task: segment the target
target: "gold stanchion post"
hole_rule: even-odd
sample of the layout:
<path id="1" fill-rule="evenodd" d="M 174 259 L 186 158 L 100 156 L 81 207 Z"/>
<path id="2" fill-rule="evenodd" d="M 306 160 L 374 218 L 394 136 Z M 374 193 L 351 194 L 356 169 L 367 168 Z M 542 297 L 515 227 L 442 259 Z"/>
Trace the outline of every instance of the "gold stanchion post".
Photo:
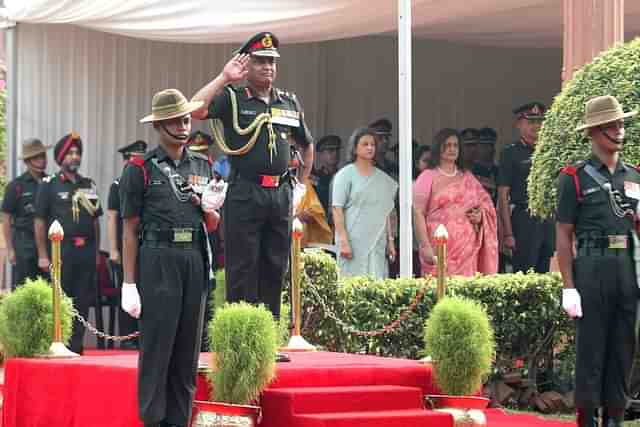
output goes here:
<path id="1" fill-rule="evenodd" d="M 51 255 L 51 266 L 50 270 L 52 283 L 53 307 L 53 340 L 48 352 L 44 357 L 53 358 L 62 358 L 79 357 L 79 355 L 69 350 L 62 341 L 62 333 L 60 317 L 61 287 L 61 268 L 62 264 L 61 253 L 61 242 L 64 238 L 64 230 L 59 222 L 56 219 L 51 225 L 48 231 L 48 236 L 51 243 L 52 252 Z"/>
<path id="2" fill-rule="evenodd" d="M 437 270 L 437 300 L 440 301 L 445 296 L 446 292 L 447 259 L 447 249 L 448 233 L 444 225 L 440 224 L 436 229 L 434 233 L 434 239 L 436 244 Z"/>
<path id="3" fill-rule="evenodd" d="M 290 268 L 291 274 L 291 306 L 294 322 L 294 326 L 292 335 L 286 347 L 281 350 L 291 352 L 314 351 L 317 349 L 305 340 L 301 335 L 302 310 L 301 291 L 301 268 L 300 264 L 301 240 L 303 236 L 304 228 L 302 222 L 296 218 L 293 220 L 291 258 L 291 264 Z"/>

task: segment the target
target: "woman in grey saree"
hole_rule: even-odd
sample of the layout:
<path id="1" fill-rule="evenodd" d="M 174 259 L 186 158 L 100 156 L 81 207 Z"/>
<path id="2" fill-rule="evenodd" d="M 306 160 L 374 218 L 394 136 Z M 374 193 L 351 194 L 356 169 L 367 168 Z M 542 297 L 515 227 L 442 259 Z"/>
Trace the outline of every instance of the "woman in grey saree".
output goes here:
<path id="1" fill-rule="evenodd" d="M 388 275 L 388 259 L 393 260 L 396 254 L 392 231 L 389 222 L 389 217 L 394 208 L 394 201 L 398 186 L 396 182 L 384 172 L 374 166 L 378 136 L 373 129 L 360 128 L 355 131 L 350 140 L 352 162 L 341 169 L 334 178 L 332 194 L 332 203 L 336 234 L 336 243 L 339 249 L 337 260 L 341 277 L 361 275 L 385 279 Z"/>

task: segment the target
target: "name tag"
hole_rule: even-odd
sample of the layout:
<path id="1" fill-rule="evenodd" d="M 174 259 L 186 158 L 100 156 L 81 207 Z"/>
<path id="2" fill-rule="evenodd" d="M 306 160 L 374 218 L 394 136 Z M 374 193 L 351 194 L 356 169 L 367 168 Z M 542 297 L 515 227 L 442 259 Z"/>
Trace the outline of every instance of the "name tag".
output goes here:
<path id="1" fill-rule="evenodd" d="M 296 111 L 292 110 L 287 110 L 276 108 L 271 108 L 272 123 L 277 124 L 293 127 L 300 127 L 300 113 Z"/>
<path id="2" fill-rule="evenodd" d="M 98 197 L 96 191 L 93 189 L 89 189 L 81 188 L 77 190 L 80 193 L 84 193 L 88 200 L 96 200 Z"/>
<path id="3" fill-rule="evenodd" d="M 243 109 L 241 111 L 240 109 L 240 114 L 243 115 L 256 116 L 257 114 L 257 112 L 253 110 L 249 110 Z"/>
<path id="4" fill-rule="evenodd" d="M 180 243 L 187 243 L 192 242 L 193 238 L 193 229 L 189 228 L 175 228 L 177 229 L 173 229 L 173 242 Z"/>
<path id="5" fill-rule="evenodd" d="M 595 193 L 601 190 L 602 189 L 598 186 L 599 187 L 594 187 L 586 189 L 582 192 L 583 194 L 583 196 L 587 196 L 591 194 Z"/>
<path id="6" fill-rule="evenodd" d="M 639 200 L 640 200 L 640 184 L 634 182 L 626 181 L 625 180 L 624 185 L 625 195 L 632 198 Z"/>

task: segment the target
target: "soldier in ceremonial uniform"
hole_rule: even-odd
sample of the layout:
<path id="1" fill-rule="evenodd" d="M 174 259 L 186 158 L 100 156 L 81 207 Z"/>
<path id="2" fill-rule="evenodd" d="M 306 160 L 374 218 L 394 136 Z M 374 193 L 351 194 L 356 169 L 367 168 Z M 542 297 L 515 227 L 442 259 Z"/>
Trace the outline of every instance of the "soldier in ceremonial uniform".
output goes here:
<path id="1" fill-rule="evenodd" d="M 120 178 L 116 178 L 112 183 L 109 190 L 107 209 L 108 226 L 107 229 L 110 247 L 109 256 L 116 286 L 120 287 L 123 281 L 122 262 L 122 217 L 120 213 L 120 198 L 119 194 Z M 132 156 L 142 156 L 146 153 L 147 146 L 146 141 L 138 140 L 119 149 L 118 152 L 122 154 L 123 160 L 126 164 L 130 160 Z M 123 310 L 118 310 L 119 332 L 120 335 L 127 335 L 132 333 L 137 330 L 137 321 Z M 137 347 L 137 339 L 125 341 L 120 343 L 121 348 L 133 349 Z"/>
<path id="2" fill-rule="evenodd" d="M 242 301 L 265 304 L 277 319 L 280 313 L 281 292 L 289 257 L 292 204 L 292 187 L 288 169 L 292 156 L 292 147 L 297 143 L 303 149 L 302 157 L 304 168 L 301 179 L 309 176 L 313 162 L 313 142 L 305 122 L 302 108 L 295 94 L 272 87 L 276 76 L 279 41 L 272 33 L 262 32 L 249 39 L 218 76 L 195 95 L 193 101 L 204 101 L 204 107 L 193 114 L 198 119 L 214 119 L 214 140 L 229 157 L 232 167 L 228 194 L 224 207 L 225 263 L 227 300 L 231 302 Z M 246 79 L 246 83 L 233 87 L 232 83 L 239 83 Z"/>
<path id="3" fill-rule="evenodd" d="M 210 278 L 210 257 L 207 234 L 217 227 L 219 217 L 216 211 L 221 205 L 224 195 L 212 178 L 211 166 L 206 156 L 185 148 L 191 128 L 191 112 L 202 106 L 202 102 L 189 102 L 177 89 L 167 89 L 155 94 L 152 101 L 152 114 L 142 119 L 142 123 L 152 123 L 158 135 L 158 147 L 150 151 L 143 157 L 133 157 L 125 168 L 121 177 L 120 194 L 124 233 L 122 308 L 134 317 L 140 319 L 140 351 L 138 377 L 138 401 L 140 418 L 147 427 L 187 426 L 191 415 L 202 332 L 205 300 Z"/>
<path id="4" fill-rule="evenodd" d="M 546 109 L 544 105 L 538 102 L 533 102 L 517 108 L 513 111 L 516 116 L 516 125 L 520 132 L 520 140 L 508 146 L 503 150 L 500 160 L 498 175 L 498 191 L 500 218 L 503 229 L 503 243 L 507 250 L 512 252 L 513 272 L 521 271 L 525 272 L 532 268 L 535 272 L 544 273 L 549 271 L 550 261 L 555 249 L 554 245 L 555 241 L 553 221 L 549 220 L 542 221 L 529 215 L 528 206 L 527 181 L 531 166 L 531 159 Z"/>
<path id="5" fill-rule="evenodd" d="M 579 427 L 596 427 L 597 423 L 597 409 L 602 407 L 603 427 L 622 427 L 629 394 L 629 386 L 636 345 L 636 317 L 638 298 L 637 265 L 634 265 L 633 252 L 640 250 L 637 245 L 638 203 L 640 196 L 640 175 L 636 168 L 624 164 L 619 155 L 624 143 L 624 119 L 637 115 L 636 111 L 624 113 L 615 97 L 602 95 L 586 102 L 585 124 L 575 130 L 587 132 L 591 140 L 592 153 L 588 160 L 563 168 L 558 185 L 557 226 L 558 261 L 563 280 L 562 305 L 569 316 L 577 319 L 575 387 L 575 400 Z M 574 245 L 577 253 L 574 260 Z"/>
<path id="6" fill-rule="evenodd" d="M 58 220 L 64 229 L 64 239 L 61 246 L 62 264 L 61 280 L 63 289 L 68 296 L 72 298 L 76 310 L 86 319 L 90 305 L 95 301 L 97 283 L 96 278 L 96 268 L 99 258 L 99 218 L 103 213 L 95 183 L 91 178 L 81 176 L 78 172 L 82 160 L 83 146 L 80 136 L 73 132 L 59 139 L 54 149 L 55 160 L 61 169 L 58 173 L 43 179 L 36 198 L 35 232 L 38 254 L 38 267 L 45 272 L 49 272 L 50 262 L 48 251 L 48 228 L 54 220 Z M 78 320 L 74 319 L 70 348 L 74 352 L 82 354 L 85 328 Z"/>
<path id="7" fill-rule="evenodd" d="M 44 177 L 47 164 L 46 151 L 51 147 L 34 138 L 29 138 L 22 144 L 22 154 L 20 158 L 24 161 L 27 171 L 9 183 L 6 188 L 2 206 L 2 223 L 4 236 L 7 247 L 9 261 L 13 267 L 12 290 L 29 278 L 34 279 L 43 274 L 38 267 L 38 257 L 34 233 L 35 202 L 37 191 Z"/>

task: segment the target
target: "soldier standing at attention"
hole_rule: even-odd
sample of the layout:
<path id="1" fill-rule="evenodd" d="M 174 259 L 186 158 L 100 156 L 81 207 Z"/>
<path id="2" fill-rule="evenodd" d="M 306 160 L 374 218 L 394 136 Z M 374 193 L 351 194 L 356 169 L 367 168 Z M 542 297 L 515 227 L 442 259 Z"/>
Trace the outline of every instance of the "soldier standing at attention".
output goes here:
<path id="1" fill-rule="evenodd" d="M 198 119 L 214 119 L 213 137 L 231 162 L 228 193 L 224 207 L 225 263 L 227 298 L 229 302 L 246 301 L 250 303 L 264 303 L 277 319 L 280 314 L 281 293 L 290 251 L 292 204 L 292 178 L 288 169 L 292 156 L 292 149 L 296 143 L 302 148 L 303 171 L 301 179 L 309 176 L 313 163 L 313 142 L 305 122 L 301 106 L 295 94 L 272 87 L 276 77 L 279 42 L 275 35 L 263 31 L 249 39 L 218 76 L 195 95 L 193 101 L 204 101 L 204 106 L 192 114 Z"/>
<path id="2" fill-rule="evenodd" d="M 546 109 L 544 105 L 538 102 L 533 102 L 517 108 L 513 111 L 516 116 L 516 125 L 520 132 L 520 140 L 508 146 L 503 150 L 500 160 L 498 175 L 498 204 L 503 232 L 504 245 L 506 249 L 512 252 L 512 263 L 514 272 L 520 271 L 525 272 L 532 268 L 535 272 L 544 273 L 549 271 L 551 257 L 553 256 L 555 239 L 553 221 L 549 220 L 542 221 L 531 216 L 528 209 L 527 180 L 530 172 L 532 156 Z M 513 212 L 510 205 L 514 205 Z"/>
<path id="3" fill-rule="evenodd" d="M 639 251 L 637 235 L 638 205 L 640 198 L 640 173 L 634 168 L 623 163 L 620 157 L 625 135 L 624 119 L 637 115 L 636 111 L 624 113 L 616 98 L 609 96 L 600 96 L 586 102 L 585 123 L 576 131 L 585 131 L 591 140 L 591 156 L 586 160 L 562 169 L 558 185 L 557 226 L 558 262 L 563 281 L 562 306 L 570 317 L 577 319 L 576 345 L 575 393 L 578 427 L 593 427 L 598 426 L 596 413 L 598 408 L 603 407 L 602 427 L 623 427 L 625 409 L 629 398 L 631 373 L 636 349 L 636 317 L 639 292 L 637 278 L 639 273 L 634 264 L 634 252 Z M 574 243 L 577 254 L 573 257 Z"/>
<path id="4" fill-rule="evenodd" d="M 140 318 L 140 345 L 138 379 L 138 399 L 139 415 L 146 427 L 187 426 L 191 413 L 203 324 L 204 306 L 210 278 L 210 260 L 207 233 L 216 229 L 219 219 L 217 211 L 224 199 L 212 177 L 211 166 L 206 156 L 186 149 L 186 145 L 191 128 L 191 113 L 201 106 L 202 102 L 189 102 L 177 89 L 166 89 L 155 94 L 152 101 L 152 114 L 142 119 L 141 123 L 152 123 L 158 135 L 158 147 L 150 151 L 143 157 L 133 157 L 123 171 L 120 187 L 121 211 L 123 219 L 123 253 L 124 281 L 122 289 L 122 308 L 135 318 Z"/>
<path id="5" fill-rule="evenodd" d="M 39 259 L 38 264 L 42 271 L 49 272 L 50 262 L 48 251 L 48 228 L 55 219 L 59 221 L 64 231 L 64 239 L 61 246 L 62 264 L 61 278 L 63 291 L 73 299 L 74 308 L 86 319 L 89 309 L 96 296 L 97 286 L 96 273 L 99 260 L 100 235 L 99 218 L 103 213 L 94 180 L 78 174 L 83 152 L 83 145 L 79 135 L 73 132 L 59 139 L 54 149 L 55 160 L 61 168 L 60 172 L 44 179 L 36 198 L 35 233 Z M 74 319 L 70 350 L 82 355 L 85 328 L 78 319 Z"/>
<path id="6" fill-rule="evenodd" d="M 46 151 L 51 147 L 34 138 L 28 138 L 22 145 L 22 159 L 27 167 L 27 171 L 9 183 L 6 188 L 2 206 L 2 219 L 3 231 L 8 253 L 8 258 L 13 267 L 13 278 L 11 286 L 13 290 L 28 278 L 34 279 L 44 273 L 38 269 L 38 257 L 34 233 L 35 201 L 38 189 L 44 177 L 47 164 L 47 158 Z"/>

